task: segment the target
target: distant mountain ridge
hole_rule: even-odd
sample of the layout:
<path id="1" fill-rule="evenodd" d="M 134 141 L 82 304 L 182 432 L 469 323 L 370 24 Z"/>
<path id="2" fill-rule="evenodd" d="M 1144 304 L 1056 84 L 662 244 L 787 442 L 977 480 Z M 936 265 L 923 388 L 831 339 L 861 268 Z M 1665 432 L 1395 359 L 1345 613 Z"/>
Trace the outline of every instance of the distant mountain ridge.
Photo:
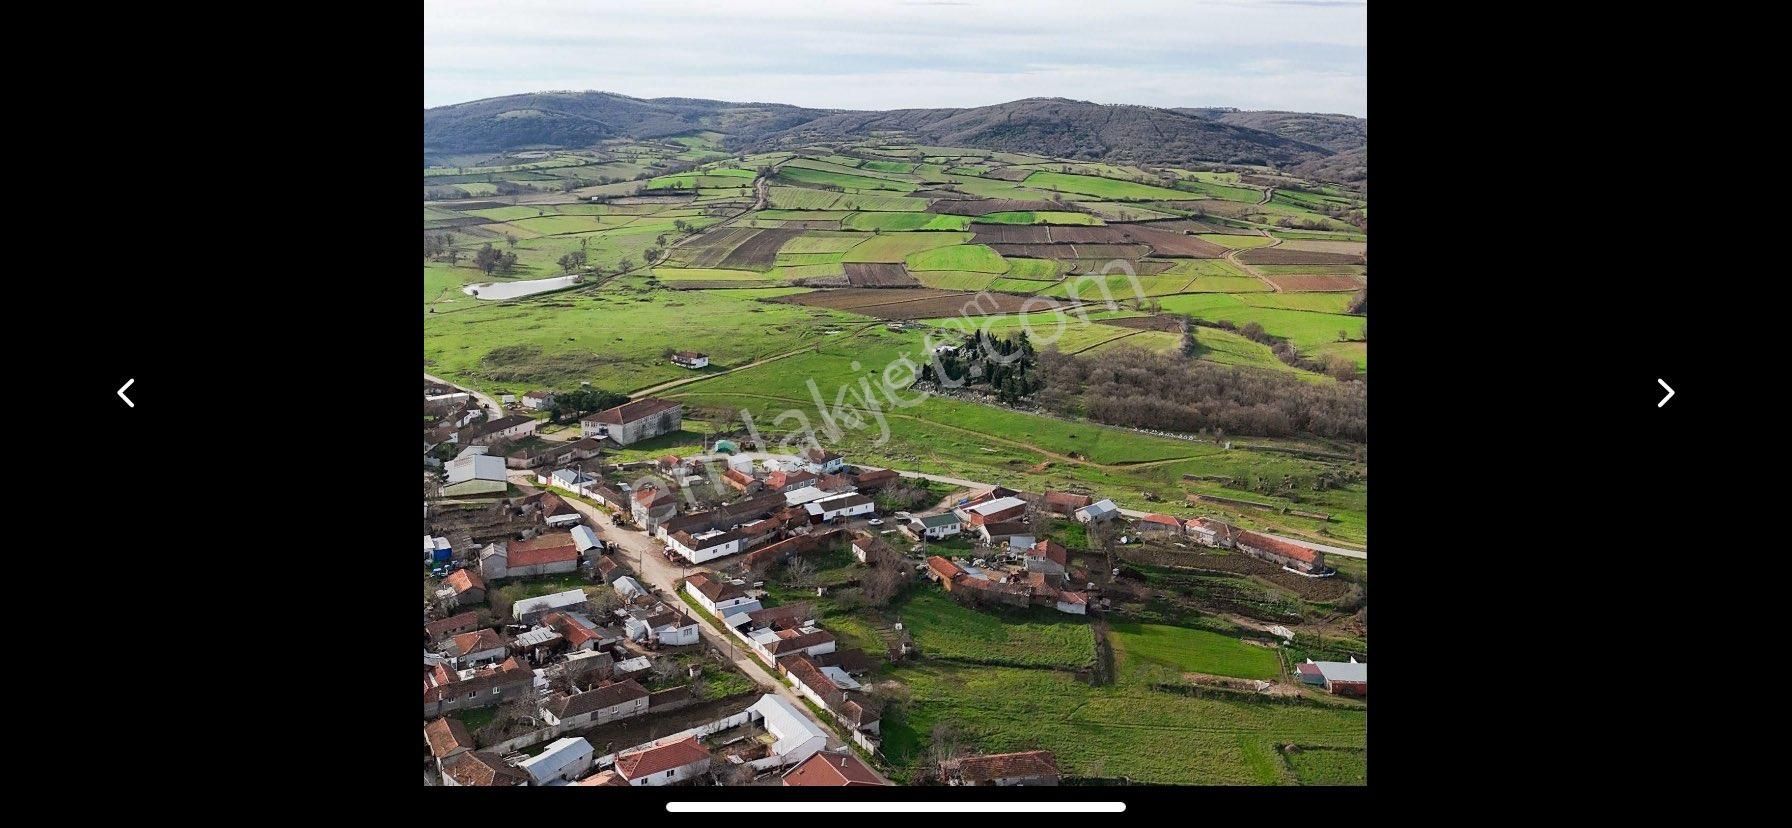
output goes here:
<path id="1" fill-rule="evenodd" d="M 814 142 L 859 140 L 876 131 L 900 132 L 919 143 L 1038 154 L 1064 158 L 1159 166 L 1210 163 L 1268 164 L 1324 170 L 1346 168 L 1366 177 L 1367 119 L 1341 115 L 1206 108 L 1171 109 L 1132 105 L 1105 105 L 1060 98 L 1030 98 L 985 107 L 862 111 L 815 109 L 772 103 L 742 103 L 686 98 L 640 99 L 606 92 L 544 92 L 487 99 L 424 110 L 425 151 L 499 151 L 528 148 L 579 147 L 616 137 L 655 138 L 702 130 L 726 133 L 729 146 L 745 149 L 792 147 Z M 1326 158 L 1356 152 L 1348 163 L 1327 165 Z"/>

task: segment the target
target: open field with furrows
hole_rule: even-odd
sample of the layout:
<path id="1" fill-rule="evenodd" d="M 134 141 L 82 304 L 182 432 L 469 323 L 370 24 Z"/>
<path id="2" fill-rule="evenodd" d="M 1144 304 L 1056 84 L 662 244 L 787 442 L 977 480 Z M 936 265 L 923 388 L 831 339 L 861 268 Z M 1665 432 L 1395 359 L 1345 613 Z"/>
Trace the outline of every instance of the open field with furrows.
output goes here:
<path id="1" fill-rule="evenodd" d="M 960 291 L 934 291 L 926 297 L 910 297 L 907 290 L 879 290 L 875 301 L 864 301 L 857 297 L 847 301 L 852 303 L 850 307 L 838 305 L 841 300 L 828 295 L 839 291 L 825 291 L 781 297 L 781 301 L 799 304 L 833 307 L 882 319 L 925 319 L 966 315 L 981 316 L 1011 313 L 1055 306 L 1054 300 L 989 293 L 979 294 Z"/>
<path id="2" fill-rule="evenodd" d="M 1272 283 L 1280 290 L 1286 292 L 1328 292 L 1332 291 L 1353 292 L 1365 286 L 1363 280 L 1357 277 L 1342 275 L 1293 275 L 1265 274 L 1263 278 Z"/>
<path id="3" fill-rule="evenodd" d="M 881 263 L 853 263 L 843 265 L 844 272 L 851 287 L 917 287 L 920 283 L 899 264 Z"/>
<path id="4" fill-rule="evenodd" d="M 1240 262 L 1255 265 L 1364 265 L 1364 257 L 1360 255 L 1307 250 L 1287 249 L 1280 246 L 1272 248 L 1251 249 L 1237 255 Z"/>
<path id="5" fill-rule="evenodd" d="M 1189 193 L 1146 184 L 1089 176 L 1040 171 L 1028 176 L 1024 182 L 1028 187 L 1094 196 L 1105 200 L 1118 201 L 1146 201 L 1156 199 L 1169 199 L 1186 198 Z"/>
<path id="6" fill-rule="evenodd" d="M 928 658 L 968 663 L 1077 670 L 1091 667 L 1096 659 L 1093 631 L 1085 619 L 1049 610 L 999 613 L 963 607 L 938 587 L 916 587 L 891 611 L 900 618 Z"/>
<path id="7" fill-rule="evenodd" d="M 936 725 L 947 724 L 984 753 L 1046 748 L 1055 754 L 1061 772 L 1069 776 L 1124 778 L 1143 783 L 1255 785 L 1294 784 L 1301 781 L 1284 766 L 1274 747 L 1287 742 L 1339 748 L 1363 748 L 1366 743 L 1366 714 L 1363 710 L 1231 701 L 1180 695 L 1123 685 L 1093 687 L 1064 672 L 923 662 L 891 671 L 889 675 L 907 685 L 912 696 L 906 715 L 884 721 L 884 750 L 902 780 L 925 752 Z"/>

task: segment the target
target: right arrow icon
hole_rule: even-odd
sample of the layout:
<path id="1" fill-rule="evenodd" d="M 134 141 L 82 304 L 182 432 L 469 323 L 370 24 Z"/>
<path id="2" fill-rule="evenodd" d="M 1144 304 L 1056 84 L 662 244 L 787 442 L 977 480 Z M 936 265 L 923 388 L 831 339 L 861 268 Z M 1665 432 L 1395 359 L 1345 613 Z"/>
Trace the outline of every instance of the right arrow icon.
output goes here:
<path id="1" fill-rule="evenodd" d="M 1662 398 L 1658 403 L 1658 408 L 1665 406 L 1670 399 L 1675 395 L 1675 391 L 1662 379 L 1658 378 L 1658 383 L 1667 391 L 1667 395 Z"/>

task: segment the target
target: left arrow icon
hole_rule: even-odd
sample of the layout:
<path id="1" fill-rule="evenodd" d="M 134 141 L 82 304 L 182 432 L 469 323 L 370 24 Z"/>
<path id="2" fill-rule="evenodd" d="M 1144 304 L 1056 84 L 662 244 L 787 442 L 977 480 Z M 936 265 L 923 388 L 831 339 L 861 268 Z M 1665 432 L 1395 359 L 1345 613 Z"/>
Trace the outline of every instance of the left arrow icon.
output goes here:
<path id="1" fill-rule="evenodd" d="M 133 377 L 124 383 L 116 392 L 117 396 L 133 409 L 135 405 L 134 402 L 125 395 L 125 391 L 135 382 Z"/>

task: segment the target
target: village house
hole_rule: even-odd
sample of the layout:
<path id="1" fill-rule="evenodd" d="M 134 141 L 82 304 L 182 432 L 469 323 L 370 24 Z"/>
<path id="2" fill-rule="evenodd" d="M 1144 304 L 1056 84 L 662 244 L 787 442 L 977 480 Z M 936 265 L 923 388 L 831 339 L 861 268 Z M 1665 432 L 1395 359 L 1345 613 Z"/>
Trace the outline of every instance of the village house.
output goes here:
<path id="1" fill-rule="evenodd" d="M 929 579 L 935 581 L 946 591 L 950 592 L 958 582 L 964 579 L 965 573 L 961 567 L 944 557 L 935 555 L 928 558 L 926 562 Z"/>
<path id="2" fill-rule="evenodd" d="M 824 522 L 831 521 L 841 517 L 851 517 L 874 514 L 876 509 L 875 505 L 871 498 L 861 494 L 854 493 L 824 499 L 805 504 L 805 509 L 813 516 Z"/>
<path id="3" fill-rule="evenodd" d="M 581 433 L 583 437 L 607 438 L 623 446 L 681 430 L 683 405 L 677 402 L 653 398 L 644 398 L 602 411 L 581 420 Z"/>
<path id="4" fill-rule="evenodd" d="M 873 770 L 849 751 L 837 753 L 824 751 L 814 754 L 785 773 L 781 780 L 782 786 L 799 787 L 840 787 L 885 786 L 889 784 L 881 779 Z"/>
<path id="5" fill-rule="evenodd" d="M 1324 552 L 1295 543 L 1253 532 L 1244 531 L 1237 534 L 1235 544 L 1238 550 L 1259 559 L 1302 573 L 1322 573 L 1327 571 L 1324 561 Z"/>
<path id="6" fill-rule="evenodd" d="M 615 759 L 615 772 L 630 786 L 664 786 L 686 781 L 701 775 L 708 770 L 711 760 L 709 752 L 699 744 L 693 735 L 666 744 L 621 754 Z"/>
<path id="7" fill-rule="evenodd" d="M 1000 485 L 996 485 L 975 493 L 960 502 L 960 506 L 976 505 L 1010 497 L 1018 497 L 1021 492 Z"/>
<path id="8" fill-rule="evenodd" d="M 981 523 L 975 527 L 975 533 L 984 543 L 992 545 L 1004 545 L 1012 538 L 1024 536 L 1030 539 L 1030 529 L 1026 523 L 1015 521 L 1003 521 Z"/>
<path id="9" fill-rule="evenodd" d="M 1168 515 L 1157 513 L 1151 513 L 1141 518 L 1134 524 L 1134 530 L 1141 535 L 1159 536 L 1180 534 L 1184 523 L 1179 519 Z"/>
<path id="10" fill-rule="evenodd" d="M 1087 524 L 1101 522 L 1120 516 L 1119 508 L 1110 500 L 1104 499 L 1078 509 L 1073 513 L 1074 519 L 1080 523 Z"/>
<path id="11" fill-rule="evenodd" d="M 694 536 L 687 532 L 681 531 L 671 534 L 666 541 L 667 550 L 682 557 L 691 564 L 699 564 L 715 559 L 738 553 L 741 549 L 742 534 L 733 531 L 709 530 Z"/>
<path id="12" fill-rule="evenodd" d="M 689 577 L 685 584 L 685 592 L 718 620 L 741 613 L 749 613 L 762 608 L 756 599 L 750 597 L 736 585 L 723 581 L 708 572 L 699 572 Z"/>
<path id="13" fill-rule="evenodd" d="M 1185 522 L 1185 530 L 1194 541 L 1206 546 L 1220 548 L 1235 548 L 1238 530 L 1229 524 L 1209 518 L 1192 518 Z"/>
<path id="14" fill-rule="evenodd" d="M 957 516 L 966 524 L 974 528 L 990 523 L 996 523 L 1015 520 L 1025 515 L 1026 502 L 1018 497 L 1008 496 L 962 506 L 954 510 Z"/>
<path id="15" fill-rule="evenodd" d="M 964 526 L 956 514 L 948 512 L 939 514 L 911 516 L 906 524 L 902 527 L 905 534 L 916 540 L 937 540 L 959 534 Z"/>
<path id="16" fill-rule="evenodd" d="M 547 725 L 569 730 L 599 725 L 647 713 L 650 693 L 636 681 L 627 679 L 574 694 L 555 693 L 543 702 L 540 711 Z"/>
<path id="17" fill-rule="evenodd" d="M 823 666 L 807 656 L 795 656 L 780 661 L 777 666 L 798 693 L 811 701 L 852 730 L 854 741 L 869 750 L 876 750 L 876 744 L 872 739 L 880 730 L 881 706 L 857 691 L 861 685 L 841 666 Z"/>
<path id="18" fill-rule="evenodd" d="M 591 770 L 594 758 L 592 745 L 583 737 L 566 737 L 549 743 L 542 752 L 519 763 L 517 767 L 529 775 L 534 786 L 551 786 L 568 784 Z"/>
<path id="19" fill-rule="evenodd" d="M 873 556 L 883 551 L 893 552 L 880 536 L 865 530 L 859 530 L 852 533 L 851 549 L 856 560 L 863 564 L 869 564 Z"/>
<path id="20" fill-rule="evenodd" d="M 662 490 L 656 486 L 643 486 L 632 493 L 630 498 L 631 516 L 635 524 L 645 531 L 655 532 L 661 523 L 677 515 L 677 499 L 671 492 Z"/>
<path id="21" fill-rule="evenodd" d="M 689 351 L 678 351 L 673 354 L 671 360 L 675 364 L 690 369 L 699 369 L 707 367 L 710 363 L 707 355 L 702 353 Z"/>
<path id="22" fill-rule="evenodd" d="M 423 539 L 424 558 L 426 563 L 433 565 L 445 564 L 451 562 L 453 557 L 453 547 L 448 538 L 440 536 L 433 536 L 426 534 Z"/>
<path id="23" fill-rule="evenodd" d="M 952 785 L 985 786 L 1057 786 L 1060 778 L 1054 755 L 1050 751 L 1037 750 L 1024 752 L 968 757 L 956 760 L 949 774 L 948 783 Z"/>
<path id="24" fill-rule="evenodd" d="M 738 491 L 744 493 L 761 488 L 759 482 L 750 471 L 744 471 L 731 465 L 722 474 L 723 483 Z"/>
<path id="25" fill-rule="evenodd" d="M 1331 694 L 1360 697 L 1367 697 L 1367 665 L 1352 658 L 1349 662 L 1316 662 L 1308 658 L 1305 663 L 1296 665 L 1297 674 L 1302 682 L 1322 686 Z"/>
<path id="26" fill-rule="evenodd" d="M 489 751 L 469 751 L 457 755 L 442 765 L 442 785 L 449 786 L 487 787 L 512 786 L 527 786 L 530 780 L 529 774 L 505 763 L 501 757 Z"/>
<path id="27" fill-rule="evenodd" d="M 1026 550 L 1025 566 L 1028 572 L 1037 572 L 1061 576 L 1068 570 L 1068 549 L 1054 540 L 1046 539 L 1035 543 Z"/>
<path id="28" fill-rule="evenodd" d="M 852 480 L 859 491 L 869 494 L 875 494 L 891 483 L 901 478 L 896 471 L 889 469 L 860 469 L 856 474 L 852 475 Z"/>
<path id="29" fill-rule="evenodd" d="M 838 453 L 815 447 L 811 447 L 804 452 L 804 457 L 807 461 L 806 470 L 817 475 L 838 473 L 844 466 L 844 457 Z"/>
<path id="30" fill-rule="evenodd" d="M 444 717 L 432 720 L 424 729 L 424 737 L 439 772 L 444 761 L 475 748 L 475 741 L 465 726 L 459 719 Z"/>
<path id="31" fill-rule="evenodd" d="M 472 454 L 459 457 L 446 463 L 444 483 L 441 490 L 442 496 L 453 497 L 487 494 L 502 494 L 508 489 L 504 458 L 483 454 Z"/>
<path id="32" fill-rule="evenodd" d="M 781 510 L 786 504 L 782 496 L 774 492 L 743 499 L 713 508 L 674 516 L 663 521 L 654 531 L 656 536 L 667 541 L 673 533 L 684 531 L 694 536 L 713 530 L 732 530 L 740 528 L 744 524 L 760 520 Z M 743 536 L 742 549 L 752 545 Z M 765 539 L 760 537 L 754 537 L 753 544 Z"/>
<path id="33" fill-rule="evenodd" d="M 566 644 L 564 637 L 556 630 L 549 626 L 537 625 L 511 638 L 511 647 L 515 654 L 522 656 L 531 664 L 538 665 L 544 664 L 565 650 Z"/>
<path id="34" fill-rule="evenodd" d="M 638 608 L 631 610 L 625 622 L 625 630 L 630 640 L 652 646 L 685 646 L 698 643 L 700 639 L 700 631 L 696 621 L 686 611 L 670 607 L 662 603 L 652 609 Z"/>
<path id="35" fill-rule="evenodd" d="M 479 625 L 477 612 L 467 611 L 437 621 L 426 623 L 424 627 L 426 639 L 432 642 L 440 642 L 451 636 L 476 629 Z"/>
<path id="36" fill-rule="evenodd" d="M 495 666 L 468 671 L 466 676 L 442 663 L 425 668 L 423 718 L 439 717 L 460 710 L 493 706 L 520 696 L 531 696 L 534 692 L 534 673 L 512 657 Z"/>
<path id="37" fill-rule="evenodd" d="M 450 638 L 443 652 L 452 659 L 456 667 L 464 669 L 501 661 L 508 656 L 508 643 L 493 629 L 482 629 L 475 631 L 458 634 Z"/>
<path id="38" fill-rule="evenodd" d="M 789 507 L 801 508 L 805 510 L 804 514 L 808 516 L 807 507 L 811 503 L 839 496 L 837 494 L 828 492 L 820 488 L 812 480 L 809 485 L 786 492 L 783 496 Z"/>
<path id="39" fill-rule="evenodd" d="M 551 612 L 574 611 L 584 606 L 587 600 L 584 590 L 577 588 L 556 593 L 517 601 L 512 605 L 511 614 L 521 623 L 533 625 Z"/>
<path id="40" fill-rule="evenodd" d="M 473 446 L 488 446 L 499 442 L 519 439 L 534 434 L 539 423 L 535 418 L 524 415 L 512 415 L 474 426 L 460 435 L 459 444 Z"/>
<path id="41" fill-rule="evenodd" d="M 583 438 L 569 443 L 557 443 L 509 453 L 505 459 L 507 467 L 515 469 L 526 469 L 562 465 L 590 460 L 601 455 L 601 441 L 594 438 Z"/>
<path id="42" fill-rule="evenodd" d="M 618 560 L 606 553 L 597 556 L 594 560 L 594 569 L 599 580 L 607 584 L 612 584 L 619 578 L 627 576 L 627 570 Z"/>
<path id="43" fill-rule="evenodd" d="M 536 479 L 538 484 L 560 489 L 575 494 L 583 494 L 585 487 L 600 481 L 596 475 L 569 468 L 562 468 L 549 472 L 537 472 Z"/>
<path id="44" fill-rule="evenodd" d="M 817 655 L 834 651 L 837 646 L 836 638 L 832 633 L 811 623 L 806 623 L 798 627 L 750 629 L 741 636 L 751 648 L 767 661 L 775 665 L 781 659 L 799 655 Z"/>
<path id="45" fill-rule="evenodd" d="M 819 479 L 818 475 L 805 469 L 796 471 L 775 470 L 767 474 L 762 482 L 766 490 L 784 493 L 789 493 L 807 487 L 814 486 Z"/>
<path id="46" fill-rule="evenodd" d="M 455 608 L 483 603 L 486 596 L 486 582 L 478 573 L 470 569 L 459 569 L 443 579 L 435 594 L 445 608 Z"/>
<path id="47" fill-rule="evenodd" d="M 1043 505 L 1050 512 L 1068 517 L 1074 515 L 1077 510 L 1090 505 L 1094 501 L 1089 495 L 1058 491 L 1046 491 L 1042 498 Z"/>
<path id="48" fill-rule="evenodd" d="M 626 601 L 633 603 L 645 599 L 650 599 L 651 595 L 645 586 L 635 579 L 629 576 L 623 576 L 616 579 L 612 584 L 614 591 Z"/>
<path id="49" fill-rule="evenodd" d="M 553 532 L 525 540 L 516 540 L 491 544 L 481 554 L 480 571 L 489 579 L 515 578 L 576 572 L 580 555 L 570 532 Z"/>
<path id="50" fill-rule="evenodd" d="M 586 616 L 574 612 L 556 611 L 542 615 L 540 623 L 556 631 L 565 640 L 567 648 L 572 651 L 594 651 L 601 647 L 608 646 L 620 640 L 621 636 L 611 630 L 597 625 Z"/>
<path id="51" fill-rule="evenodd" d="M 523 408 L 531 410 L 539 410 L 547 406 L 553 399 L 553 392 L 548 390 L 534 390 L 522 395 L 520 402 Z"/>

